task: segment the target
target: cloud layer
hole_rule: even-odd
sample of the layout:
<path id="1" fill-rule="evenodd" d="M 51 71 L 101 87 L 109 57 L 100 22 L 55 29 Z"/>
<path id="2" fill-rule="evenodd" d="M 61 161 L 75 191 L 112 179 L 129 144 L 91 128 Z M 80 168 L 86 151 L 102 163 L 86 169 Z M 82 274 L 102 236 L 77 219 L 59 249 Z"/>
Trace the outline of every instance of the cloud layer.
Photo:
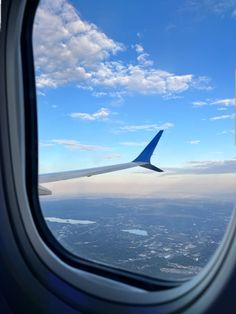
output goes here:
<path id="1" fill-rule="evenodd" d="M 175 174 L 197 174 L 201 175 L 208 174 L 235 174 L 236 172 L 236 157 L 233 158 L 228 160 L 217 160 L 195 161 L 190 161 L 185 167 L 181 168 L 169 168 L 167 174 L 169 173 L 170 175 Z M 235 182 L 235 186 L 236 188 L 236 184 Z"/>
<path id="2" fill-rule="evenodd" d="M 208 105 L 215 105 L 223 107 L 234 106 L 235 104 L 235 99 L 233 98 L 223 98 L 225 99 L 221 99 L 209 100 L 209 99 L 202 101 L 203 100 L 197 101 L 195 101 L 192 103 L 194 107 L 202 107 Z"/>
<path id="3" fill-rule="evenodd" d="M 77 119 L 92 121 L 97 120 L 103 120 L 108 119 L 109 115 L 110 115 L 110 111 L 106 108 L 100 108 L 97 112 L 89 114 L 90 113 L 75 112 L 68 115 L 71 117 Z"/>
<path id="4" fill-rule="evenodd" d="M 130 49 L 136 49 L 137 57 L 136 63 L 129 63 L 121 61 L 117 54 L 123 51 L 127 48 L 122 44 L 110 38 L 95 25 L 82 19 L 79 13 L 65 0 L 56 0 L 54 1 L 44 0 L 40 2 L 35 21 L 34 30 L 34 49 L 38 88 L 55 88 L 59 86 L 70 84 L 74 84 L 82 88 L 86 88 L 91 90 L 98 89 L 113 91 L 121 91 L 129 93 L 156 94 L 170 94 L 183 92 L 190 88 L 209 89 L 209 83 L 207 77 L 194 77 L 194 75 L 189 73 L 179 75 L 160 69 L 154 67 L 153 62 L 140 44 L 137 44 Z"/>
<path id="5" fill-rule="evenodd" d="M 173 127 L 174 125 L 173 123 L 167 122 L 166 123 L 160 124 L 145 124 L 127 125 L 121 126 L 119 129 L 119 131 L 125 132 L 129 132 L 146 131 L 152 131 L 165 130 Z"/>
<path id="6" fill-rule="evenodd" d="M 221 120 L 234 119 L 235 114 L 234 116 L 234 114 L 230 114 L 228 115 L 224 115 L 211 117 L 210 120 L 213 121 Z"/>

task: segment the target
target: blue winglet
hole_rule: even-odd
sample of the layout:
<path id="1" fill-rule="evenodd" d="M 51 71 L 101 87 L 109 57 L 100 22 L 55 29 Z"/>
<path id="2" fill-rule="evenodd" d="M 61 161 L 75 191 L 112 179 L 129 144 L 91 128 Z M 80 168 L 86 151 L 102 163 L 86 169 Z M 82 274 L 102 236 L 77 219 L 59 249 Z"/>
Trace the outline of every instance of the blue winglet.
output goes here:
<path id="1" fill-rule="evenodd" d="M 165 130 L 160 130 L 158 133 L 144 149 L 140 154 L 133 162 L 145 162 L 150 163 L 150 160 L 153 153 L 164 131 Z"/>

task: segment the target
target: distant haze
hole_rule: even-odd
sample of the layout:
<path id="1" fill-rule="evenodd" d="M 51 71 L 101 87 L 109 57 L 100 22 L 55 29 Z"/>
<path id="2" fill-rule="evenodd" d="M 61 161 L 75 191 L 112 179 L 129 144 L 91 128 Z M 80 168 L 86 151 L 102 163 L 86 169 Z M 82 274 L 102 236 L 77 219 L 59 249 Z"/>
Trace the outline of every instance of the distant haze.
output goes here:
<path id="1" fill-rule="evenodd" d="M 48 188 L 52 190 L 54 196 L 91 195 L 117 197 L 149 197 L 153 198 L 160 197 L 168 197 L 172 198 L 179 197 L 190 197 L 194 198 L 202 197 L 231 199 L 232 200 L 236 199 L 235 191 L 236 179 L 236 174 L 192 175 L 170 175 L 166 176 L 162 175 L 150 174 L 129 173 L 127 174 L 103 175 L 95 177 L 77 179 L 52 183 L 45 185 Z"/>

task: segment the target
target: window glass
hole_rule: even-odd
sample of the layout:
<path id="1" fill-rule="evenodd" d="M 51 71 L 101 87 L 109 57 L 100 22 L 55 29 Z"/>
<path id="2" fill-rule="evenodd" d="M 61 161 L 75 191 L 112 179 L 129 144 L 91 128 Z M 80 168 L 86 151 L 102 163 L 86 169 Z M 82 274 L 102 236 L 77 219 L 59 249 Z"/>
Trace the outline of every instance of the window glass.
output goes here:
<path id="1" fill-rule="evenodd" d="M 234 2 L 216 1 L 155 1 L 128 1 L 88 0 L 84 1 L 44 0 L 39 3 L 34 25 L 33 43 L 37 89 L 39 140 L 39 189 L 41 208 L 46 221 L 55 238 L 68 250 L 77 256 L 155 278 L 174 279 L 190 278 L 204 267 L 220 244 L 230 219 L 235 200 L 236 174 L 236 164 L 234 138 L 234 77 L 236 41 L 232 40 L 232 35 L 236 29 L 236 7 Z M 126 163 L 125 167 L 134 166 L 133 160 L 141 166 L 95 175 L 93 168 Z M 164 130 L 150 162 L 163 171 L 149 167 L 149 158 L 155 145 L 156 138 L 140 156 L 141 152 L 160 130 Z M 117 166 L 106 170 L 117 170 Z M 104 172 L 104 167 L 97 172 Z"/>

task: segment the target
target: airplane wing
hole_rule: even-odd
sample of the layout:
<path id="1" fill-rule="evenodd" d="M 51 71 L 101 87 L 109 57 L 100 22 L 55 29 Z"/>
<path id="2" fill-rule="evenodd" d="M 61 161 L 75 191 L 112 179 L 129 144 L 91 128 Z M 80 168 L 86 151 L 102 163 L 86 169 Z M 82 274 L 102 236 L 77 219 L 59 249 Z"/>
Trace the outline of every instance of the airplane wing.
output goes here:
<path id="1" fill-rule="evenodd" d="M 107 173 L 140 166 L 157 172 L 164 172 L 159 168 L 152 165 L 150 161 L 153 153 L 162 135 L 163 131 L 162 129 L 158 133 L 144 149 L 137 158 L 132 161 L 127 163 L 119 164 L 108 166 L 92 168 L 87 169 L 75 170 L 60 172 L 43 174 L 39 175 L 39 183 L 45 183 L 58 181 L 65 180 L 82 177 L 88 177 L 105 173 Z M 50 190 L 40 185 L 39 186 L 39 195 L 48 195 L 53 193 Z"/>

